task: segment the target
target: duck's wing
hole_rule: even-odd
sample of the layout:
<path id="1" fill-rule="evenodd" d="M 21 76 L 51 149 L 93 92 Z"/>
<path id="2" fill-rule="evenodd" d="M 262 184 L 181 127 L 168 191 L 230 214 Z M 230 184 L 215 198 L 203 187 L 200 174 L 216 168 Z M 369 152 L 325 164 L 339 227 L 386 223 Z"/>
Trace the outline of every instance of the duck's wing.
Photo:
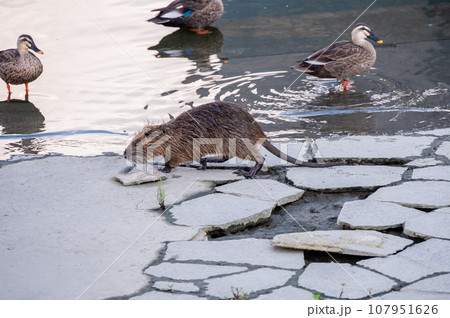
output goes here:
<path id="1" fill-rule="evenodd" d="M 357 60 L 361 54 L 364 54 L 364 49 L 350 41 L 339 41 L 314 53 L 303 60 L 297 61 L 298 65 L 291 67 L 299 71 L 309 73 L 316 76 L 323 77 L 334 77 L 335 73 L 350 63 L 351 64 L 353 60 Z"/>
<path id="2" fill-rule="evenodd" d="M 170 3 L 167 7 L 151 10 L 154 11 L 158 11 L 159 13 L 157 16 L 147 21 L 161 24 L 168 22 L 173 19 L 179 18 L 183 18 L 187 17 L 191 15 L 196 11 L 202 10 L 207 4 L 207 2 L 203 0 L 177 0 Z"/>
<path id="3" fill-rule="evenodd" d="M 17 58 L 19 54 L 16 49 L 7 49 L 9 50 L 0 51 L 0 64 L 12 62 Z"/>
<path id="4" fill-rule="evenodd" d="M 309 56 L 305 59 L 297 62 L 303 62 L 314 65 L 323 65 L 343 59 L 347 58 L 354 54 L 358 54 L 362 48 L 354 44 L 350 41 L 341 41 L 335 43 L 316 52 Z"/>

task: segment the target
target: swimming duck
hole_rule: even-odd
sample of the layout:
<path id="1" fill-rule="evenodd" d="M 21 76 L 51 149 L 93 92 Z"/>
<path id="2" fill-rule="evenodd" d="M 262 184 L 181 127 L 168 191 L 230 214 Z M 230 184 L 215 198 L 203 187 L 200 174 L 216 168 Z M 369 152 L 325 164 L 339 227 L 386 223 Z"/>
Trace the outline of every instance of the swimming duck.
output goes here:
<path id="1" fill-rule="evenodd" d="M 297 61 L 298 65 L 291 67 L 298 71 L 307 73 L 320 78 L 335 78 L 343 82 L 345 92 L 350 77 L 360 74 L 368 70 L 374 65 L 376 58 L 376 51 L 372 44 L 365 39 L 368 38 L 378 43 L 383 43 L 383 41 L 376 37 L 365 23 L 360 23 L 355 25 L 351 33 L 352 41 L 343 41 L 337 42 L 312 54 L 303 60 Z"/>
<path id="2" fill-rule="evenodd" d="M 159 11 L 159 14 L 155 17 L 146 21 L 173 27 L 186 28 L 198 34 L 208 34 L 212 32 L 203 29 L 216 21 L 222 16 L 224 9 L 223 4 L 221 0 L 175 0 L 166 7 L 152 10 L 152 11 Z"/>
<path id="3" fill-rule="evenodd" d="M 30 49 L 39 54 L 44 54 L 41 50 L 37 48 L 31 36 L 24 34 L 17 39 L 17 49 L 11 49 L 0 51 L 0 78 L 6 82 L 7 88 L 10 95 L 11 93 L 10 84 L 16 85 L 25 84 L 26 90 L 26 95 L 28 95 L 28 84 L 39 77 L 43 70 L 43 66 L 39 59 L 28 50 Z"/>

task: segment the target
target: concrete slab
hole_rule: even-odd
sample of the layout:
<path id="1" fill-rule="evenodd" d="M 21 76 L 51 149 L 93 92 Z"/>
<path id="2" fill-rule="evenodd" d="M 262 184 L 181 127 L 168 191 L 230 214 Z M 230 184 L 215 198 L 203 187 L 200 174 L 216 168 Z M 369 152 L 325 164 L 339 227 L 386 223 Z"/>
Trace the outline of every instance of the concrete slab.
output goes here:
<path id="1" fill-rule="evenodd" d="M 305 191 L 284 184 L 270 179 L 250 179 L 248 180 L 243 180 L 238 182 L 232 183 L 218 187 L 215 190 L 219 192 L 236 195 L 244 197 L 250 197 L 262 200 L 275 202 L 280 205 L 284 205 L 298 200 L 302 197 Z"/>
<path id="2" fill-rule="evenodd" d="M 264 201 L 251 198 L 238 197 L 233 195 L 221 194 L 217 193 L 186 201 L 177 206 L 171 207 L 170 213 L 174 219 L 176 224 L 183 225 L 203 227 L 218 228 L 225 230 L 232 228 L 244 228 L 248 226 L 256 224 L 269 219 L 272 211 L 276 205 L 274 202 Z"/>
<path id="3" fill-rule="evenodd" d="M 385 201 L 397 203 L 408 207 L 427 208 L 437 208 L 450 206 L 450 182 L 444 181 L 410 181 L 399 185 L 386 187 L 379 189 L 367 198 L 367 200 Z"/>
<path id="4" fill-rule="evenodd" d="M 450 241 L 437 239 L 431 239 L 412 246 L 397 254 L 382 258 L 373 258 L 360 261 L 357 264 L 377 271 L 391 277 L 396 278 L 404 282 L 412 282 L 424 277 L 437 273 L 444 272 L 450 272 L 450 253 L 447 252 L 450 250 Z"/>
<path id="5" fill-rule="evenodd" d="M 304 265 L 304 257 L 302 251 L 296 251 L 273 247 L 270 239 L 258 239 L 251 238 L 247 239 L 218 241 L 199 241 L 177 242 L 172 242 L 168 244 L 164 259 L 165 261 L 169 260 L 184 261 L 195 261 L 222 262 L 240 264 L 245 264 L 276 267 L 287 269 L 301 269 Z"/>
<path id="6" fill-rule="evenodd" d="M 166 292 L 152 291 L 141 295 L 130 298 L 130 300 L 206 300 L 207 298 L 200 297 L 192 295 L 186 294 L 176 293 Z"/>
<path id="7" fill-rule="evenodd" d="M 441 180 L 450 181 L 450 166 L 437 166 L 435 167 L 428 167 L 415 169 L 413 170 L 412 179 L 434 180 Z"/>
<path id="8" fill-rule="evenodd" d="M 282 234 L 274 237 L 272 242 L 274 246 L 304 250 L 313 250 L 352 255 L 369 256 L 386 256 L 394 253 L 413 243 L 413 241 L 396 236 L 385 234 L 375 231 L 362 230 L 346 231 L 320 231 Z"/>
<path id="9" fill-rule="evenodd" d="M 416 209 L 404 207 L 394 203 L 378 201 L 364 200 L 357 200 L 344 203 L 337 220 L 338 225 L 347 226 L 353 229 L 372 230 L 382 230 L 390 228 L 394 228 L 403 226 L 404 222 L 427 213 Z"/>
<path id="10" fill-rule="evenodd" d="M 409 236 L 413 237 L 417 237 L 425 239 L 433 238 L 450 239 L 450 208 L 442 208 L 418 217 L 408 220 L 405 224 L 404 229 L 404 233 Z"/>
<path id="11" fill-rule="evenodd" d="M 407 168 L 398 167 L 378 166 L 337 166 L 328 168 L 307 168 L 303 167 L 293 168 L 288 168 L 286 175 L 287 179 L 291 180 L 296 187 L 315 190 L 339 191 L 353 189 L 374 189 L 381 186 L 385 186 L 401 180 L 403 174 Z"/>
<path id="12" fill-rule="evenodd" d="M 315 300 L 312 292 L 303 289 L 290 286 L 286 286 L 288 287 L 284 287 L 276 289 L 267 294 L 262 295 L 256 298 L 256 300 Z"/>
<path id="13" fill-rule="evenodd" d="M 443 142 L 439 147 L 436 152 L 437 155 L 441 155 L 447 157 L 449 160 L 450 158 L 450 141 L 445 141 L 447 142 Z"/>
<path id="14" fill-rule="evenodd" d="M 313 290 L 330 297 L 346 299 L 358 299 L 366 297 L 391 290 L 396 283 L 395 281 L 386 277 L 368 270 L 344 263 L 339 264 L 335 263 L 311 263 L 300 276 L 298 282 L 298 286 Z"/>
<path id="15" fill-rule="evenodd" d="M 385 159 L 389 160 L 396 159 L 404 159 L 413 156 L 421 156 L 424 149 L 428 148 L 435 139 L 434 137 L 393 136 L 347 136 L 349 137 L 331 138 L 323 138 L 316 140 L 317 145 L 320 152 L 324 158 L 341 158 L 364 159 Z"/>
<path id="16" fill-rule="evenodd" d="M 206 281 L 207 287 L 206 294 L 223 299 L 228 299 L 233 298 L 232 288 L 240 290 L 240 295 L 246 294 L 276 287 L 283 286 L 295 273 L 294 271 L 266 268 L 262 268 L 243 273 L 231 275 L 225 277 L 209 279 Z"/>
<path id="17" fill-rule="evenodd" d="M 111 178 L 124 167 L 123 158 L 111 156 L 82 158 L 60 156 L 19 162 L 2 166 L 0 170 L 0 202 L 0 280 L 2 284 L 0 299 L 95 299 L 126 295 L 137 291 L 148 283 L 148 278 L 141 270 L 158 257 L 164 241 L 188 240 L 197 235 L 199 228 L 174 226 L 140 209 L 151 202 L 149 191 L 153 185 L 141 185 L 134 187 L 125 187 Z"/>
<path id="18" fill-rule="evenodd" d="M 163 262 L 163 263 L 156 265 L 149 266 L 145 271 L 146 274 L 157 277 L 162 277 L 169 278 L 177 280 L 188 280 L 203 279 L 215 276 L 234 273 L 245 271 L 248 269 L 246 267 L 214 265 L 201 264 L 181 263 L 173 263 Z"/>
<path id="19" fill-rule="evenodd" d="M 188 283 L 184 282 L 182 283 L 178 282 L 166 281 L 157 281 L 152 287 L 155 289 L 162 291 L 167 291 L 174 292 L 172 291 L 189 292 L 199 292 L 199 287 L 192 283 Z"/>

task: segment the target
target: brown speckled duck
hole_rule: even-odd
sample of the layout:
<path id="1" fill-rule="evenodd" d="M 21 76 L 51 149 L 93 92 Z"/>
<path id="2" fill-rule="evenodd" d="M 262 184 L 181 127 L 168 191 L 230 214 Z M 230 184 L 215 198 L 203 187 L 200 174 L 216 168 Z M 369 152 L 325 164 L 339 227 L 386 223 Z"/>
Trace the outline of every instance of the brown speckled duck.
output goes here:
<path id="1" fill-rule="evenodd" d="M 223 4 L 221 0 L 175 0 L 166 7 L 152 10 L 153 11 L 159 11 L 159 15 L 147 21 L 168 26 L 188 29 L 199 34 L 207 34 L 211 33 L 210 31 L 203 29 L 218 20 L 223 15 L 224 9 Z"/>
<path id="2" fill-rule="evenodd" d="M 9 94 L 11 94 L 10 84 L 16 85 L 25 84 L 26 90 L 26 95 L 28 95 L 28 84 L 39 77 L 43 70 L 42 64 L 38 58 L 28 50 L 30 49 L 40 54 L 44 54 L 41 50 L 37 48 L 31 36 L 24 34 L 17 39 L 17 49 L 11 49 L 0 51 L 0 78 L 6 82 Z"/>
<path id="3" fill-rule="evenodd" d="M 360 23 L 355 25 L 351 33 L 352 37 L 352 41 L 340 41 L 318 51 L 303 60 L 297 61 L 299 65 L 291 67 L 298 71 L 307 73 L 314 76 L 322 78 L 335 78 L 343 82 L 344 89 L 345 91 L 350 77 L 360 74 L 368 70 L 374 65 L 376 58 L 376 51 L 372 44 L 365 39 L 368 38 L 380 44 L 384 42 L 376 37 L 371 30 L 366 24 Z"/>

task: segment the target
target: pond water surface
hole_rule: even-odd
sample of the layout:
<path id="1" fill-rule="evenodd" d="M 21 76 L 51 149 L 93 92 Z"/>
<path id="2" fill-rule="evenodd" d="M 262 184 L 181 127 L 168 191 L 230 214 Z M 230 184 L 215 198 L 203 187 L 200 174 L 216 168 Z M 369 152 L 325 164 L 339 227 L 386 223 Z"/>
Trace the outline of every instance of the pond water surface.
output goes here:
<path id="1" fill-rule="evenodd" d="M 190 108 L 218 99 L 237 102 L 249 109 L 270 137 L 281 140 L 334 135 L 363 134 L 396 134 L 435 128 L 450 127 L 449 57 L 450 47 L 450 1 L 388 0 L 368 1 L 224 0 L 225 12 L 221 20 L 215 24 L 211 34 L 202 36 L 145 22 L 154 15 L 150 10 L 166 5 L 169 1 L 130 0 L 126 1 L 48 0 L 22 0 L 8 1 L 0 0 L 0 49 L 13 48 L 20 33 L 32 34 L 37 46 L 45 53 L 40 57 L 45 71 L 30 87 L 29 101 L 24 101 L 24 86 L 12 86 L 12 101 L 8 103 L 6 85 L 0 82 L 0 159 L 8 158 L 11 154 L 56 152 L 77 155 L 93 155 L 108 151 L 121 152 L 132 134 L 137 131 L 147 122 L 160 123 Z M 352 79 L 354 87 L 345 95 L 336 83 L 302 76 L 289 68 L 296 61 L 333 42 L 372 2 L 373 4 L 359 20 L 368 24 L 384 44 L 376 46 L 378 58 L 373 69 Z M 349 39 L 349 30 L 338 40 Z"/>

